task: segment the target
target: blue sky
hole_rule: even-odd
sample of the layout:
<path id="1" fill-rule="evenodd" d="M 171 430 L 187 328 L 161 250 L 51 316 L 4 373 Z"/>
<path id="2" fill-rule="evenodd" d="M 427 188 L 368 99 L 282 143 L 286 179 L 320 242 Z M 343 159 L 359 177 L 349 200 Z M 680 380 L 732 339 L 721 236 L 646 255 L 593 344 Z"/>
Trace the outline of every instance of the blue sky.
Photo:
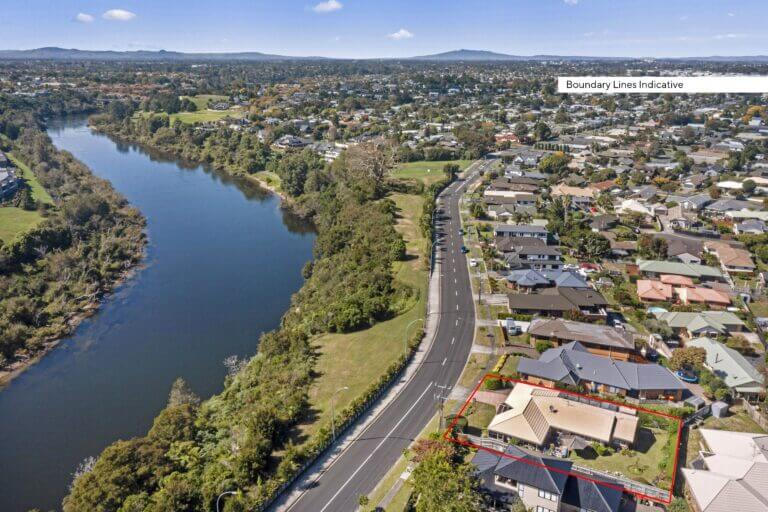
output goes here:
<path id="1" fill-rule="evenodd" d="M 768 16 L 768 0 L 323 0 L 3 0 L 0 10 L 3 49 L 21 49 L 45 46 L 112 50 L 159 49 L 202 52 L 253 51 L 291 55 L 318 55 L 334 57 L 404 57 L 462 48 L 483 49 L 523 55 L 538 54 L 629 56 L 657 56 L 748 55 L 768 53 L 768 36 L 763 27 Z"/>

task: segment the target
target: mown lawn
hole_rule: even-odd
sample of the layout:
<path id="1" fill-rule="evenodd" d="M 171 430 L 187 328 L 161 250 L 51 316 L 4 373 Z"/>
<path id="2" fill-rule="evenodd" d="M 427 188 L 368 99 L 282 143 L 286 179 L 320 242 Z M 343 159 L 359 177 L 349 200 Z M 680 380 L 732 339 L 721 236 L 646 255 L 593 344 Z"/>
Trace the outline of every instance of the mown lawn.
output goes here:
<path id="1" fill-rule="evenodd" d="M 169 116 L 169 122 L 172 125 L 177 119 L 183 123 L 188 124 L 200 123 L 216 121 L 229 117 L 243 117 L 243 111 L 239 110 L 230 109 L 225 111 L 203 110 L 192 112 L 178 112 Z M 167 116 L 169 115 L 163 112 L 158 113 L 142 112 L 141 111 L 134 114 L 135 117 L 148 117 L 151 115 Z"/>
<path id="2" fill-rule="evenodd" d="M 449 163 L 458 165 L 461 171 L 467 168 L 472 162 L 471 160 L 456 160 L 452 161 L 421 161 L 404 163 L 399 165 L 393 172 L 392 176 L 399 179 L 416 180 L 421 181 L 427 185 L 440 181 L 444 177 L 443 170 L 444 165 Z"/>
<path id="3" fill-rule="evenodd" d="M 19 169 L 24 180 L 30 188 L 33 200 L 37 203 L 53 204 L 53 200 L 49 193 L 45 190 L 29 167 L 18 159 L 11 153 L 7 153 L 9 160 Z"/>
<path id="4" fill-rule="evenodd" d="M 613 473 L 618 472 L 628 478 L 667 489 L 671 484 L 671 468 L 662 471 L 657 464 L 664 458 L 664 448 L 670 435 L 674 435 L 662 429 L 641 427 L 638 432 L 637 442 L 634 450 L 616 450 L 612 455 L 597 456 L 590 448 L 578 453 L 572 451 L 569 455 L 569 459 L 582 466 Z"/>
<path id="5" fill-rule="evenodd" d="M 180 98 L 188 98 L 197 106 L 198 110 L 204 110 L 208 108 L 209 101 L 215 102 L 228 102 L 228 97 L 224 95 L 206 94 L 191 96 L 183 96 Z"/>
<path id="6" fill-rule="evenodd" d="M 14 207 L 0 207 L 0 241 L 8 242 L 21 233 L 33 228 L 43 220 L 42 216 L 36 211 L 28 211 Z"/>
<path id="7" fill-rule="evenodd" d="M 400 217 L 396 226 L 406 239 L 407 253 L 412 257 L 404 262 L 395 263 L 395 278 L 398 282 L 410 286 L 416 294 L 401 314 L 387 321 L 381 322 L 368 329 L 352 333 L 323 335 L 313 341 L 318 354 L 316 369 L 319 375 L 309 390 L 309 400 L 317 421 L 303 425 L 300 431 L 304 434 L 311 434 L 323 424 L 330 421 L 330 403 L 333 393 L 346 386 L 348 390 L 341 391 L 336 395 L 335 404 L 336 411 L 343 409 L 351 400 L 360 395 L 402 355 L 407 326 L 409 336 L 423 325 L 418 319 L 424 318 L 427 292 L 427 272 L 421 257 L 426 243 L 421 234 L 416 221 L 421 212 L 422 196 L 394 194 L 390 196 L 398 206 Z"/>

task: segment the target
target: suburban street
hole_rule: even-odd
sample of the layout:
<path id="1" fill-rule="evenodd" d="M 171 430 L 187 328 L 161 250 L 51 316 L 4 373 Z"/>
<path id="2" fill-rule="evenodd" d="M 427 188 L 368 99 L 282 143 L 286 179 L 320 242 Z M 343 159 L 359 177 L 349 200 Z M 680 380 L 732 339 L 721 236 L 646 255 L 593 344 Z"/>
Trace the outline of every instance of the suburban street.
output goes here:
<path id="1" fill-rule="evenodd" d="M 408 446 L 436 413 L 438 405 L 437 396 L 446 396 L 457 381 L 465 364 L 472 345 L 475 326 L 475 315 L 465 255 L 461 251 L 462 243 L 459 201 L 469 181 L 457 180 L 444 190 L 439 197 L 436 224 L 435 258 L 439 259 L 440 281 L 440 315 L 436 337 L 427 355 L 409 383 L 370 426 L 338 457 L 324 474 L 287 508 L 292 511 L 351 511 L 357 509 L 359 496 L 371 492 Z M 486 168 L 490 163 L 480 162 L 475 165 L 467 180 L 476 179 L 478 169 Z"/>

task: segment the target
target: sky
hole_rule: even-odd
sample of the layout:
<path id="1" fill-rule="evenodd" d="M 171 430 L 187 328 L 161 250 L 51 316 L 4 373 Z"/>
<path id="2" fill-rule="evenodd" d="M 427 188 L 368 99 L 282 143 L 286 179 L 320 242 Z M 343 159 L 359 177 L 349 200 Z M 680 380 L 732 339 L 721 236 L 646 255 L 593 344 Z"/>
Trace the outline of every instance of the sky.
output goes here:
<path id="1" fill-rule="evenodd" d="M 768 54 L 768 34 L 763 21 L 768 18 L 768 0 L 307 0 L 1 0 L 0 5 L 0 24 L 3 28 L 1 49 L 25 49 L 49 46 L 95 50 L 169 50 L 189 52 L 218 52 L 255 51 L 285 55 L 354 58 L 404 57 L 436 53 L 461 48 L 480 49 L 520 55 L 547 54 L 603 56 L 655 57 Z"/>

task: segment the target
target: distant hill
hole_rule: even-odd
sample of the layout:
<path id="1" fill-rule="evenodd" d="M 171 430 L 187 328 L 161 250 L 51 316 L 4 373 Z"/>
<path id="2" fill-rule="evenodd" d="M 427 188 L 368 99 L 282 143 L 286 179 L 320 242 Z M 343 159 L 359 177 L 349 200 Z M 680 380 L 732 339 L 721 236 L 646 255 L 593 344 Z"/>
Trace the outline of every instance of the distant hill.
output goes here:
<path id="1" fill-rule="evenodd" d="M 85 60 L 108 61 L 227 61 L 235 60 L 250 61 L 305 60 L 313 60 L 322 59 L 322 57 L 298 57 L 275 55 L 256 52 L 214 53 L 186 53 L 162 50 L 156 51 L 97 51 L 59 48 L 60 47 L 45 47 L 36 49 L 22 50 L 0 50 L 0 60 Z"/>
<path id="2" fill-rule="evenodd" d="M 118 61 L 249 61 L 253 62 L 268 61 L 334 60 L 330 58 L 311 56 L 287 56 L 253 52 L 215 53 L 188 53 L 162 50 L 156 51 L 139 50 L 135 51 L 81 50 L 56 47 L 45 47 L 36 49 L 20 50 L 0 50 L 0 60 Z M 545 55 L 524 56 L 499 53 L 485 50 L 460 49 L 441 53 L 413 57 L 405 59 L 396 59 L 378 58 L 373 60 L 403 60 L 437 62 L 478 62 L 547 61 L 608 61 L 641 60 L 640 58 L 622 57 Z M 654 59 L 659 61 L 768 63 L 768 54 L 754 56 L 716 56 L 665 58 Z"/>
<path id="3" fill-rule="evenodd" d="M 550 55 L 538 55 L 526 56 L 506 54 L 483 50 L 460 49 L 441 53 L 429 55 L 412 57 L 411 60 L 432 61 L 473 61 L 477 62 L 488 61 L 544 61 L 561 60 L 574 61 L 619 60 L 630 60 L 630 58 L 619 57 L 572 56 Z"/>

